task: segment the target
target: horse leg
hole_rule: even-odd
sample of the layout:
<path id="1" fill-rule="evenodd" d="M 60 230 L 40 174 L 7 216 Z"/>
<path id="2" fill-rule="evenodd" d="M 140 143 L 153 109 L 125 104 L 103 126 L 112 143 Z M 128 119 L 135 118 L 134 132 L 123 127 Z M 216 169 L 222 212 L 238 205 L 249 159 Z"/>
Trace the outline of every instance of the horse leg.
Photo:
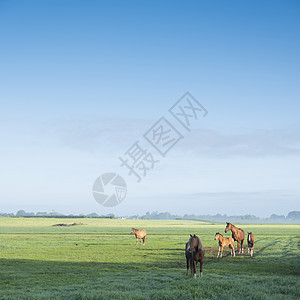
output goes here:
<path id="1" fill-rule="evenodd" d="M 217 253 L 217 259 L 219 257 L 220 251 L 220 247 L 219 245 L 218 255 Z"/>
<path id="2" fill-rule="evenodd" d="M 193 263 L 194 263 L 194 269 L 193 267 L 194 271 L 194 276 L 192 277 L 196 278 L 196 265 L 197 263 L 195 259 Z"/>
<path id="3" fill-rule="evenodd" d="M 235 258 L 235 252 L 234 243 L 232 245 L 233 255 Z"/>
<path id="4" fill-rule="evenodd" d="M 222 258 L 223 249 L 223 245 L 222 244 L 221 250 L 221 254 L 220 258 Z"/>
<path id="5" fill-rule="evenodd" d="M 186 258 L 187 266 L 187 272 L 186 276 L 188 276 L 189 266 L 189 258 Z"/>
<path id="6" fill-rule="evenodd" d="M 146 236 L 144 237 L 143 238 L 143 245 L 145 245 Z"/>
<path id="7" fill-rule="evenodd" d="M 243 253 L 243 244 L 244 240 L 242 240 L 241 243 L 241 253 Z"/>
<path id="8" fill-rule="evenodd" d="M 252 247 L 251 250 L 251 258 L 253 255 L 253 248 L 255 247 Z"/>
<path id="9" fill-rule="evenodd" d="M 248 254 L 249 256 L 250 249 L 249 248 L 249 244 L 248 246 Z"/>
<path id="10" fill-rule="evenodd" d="M 201 253 L 200 266 L 200 277 L 202 277 L 203 269 L 203 261 L 204 259 L 202 254 Z"/>

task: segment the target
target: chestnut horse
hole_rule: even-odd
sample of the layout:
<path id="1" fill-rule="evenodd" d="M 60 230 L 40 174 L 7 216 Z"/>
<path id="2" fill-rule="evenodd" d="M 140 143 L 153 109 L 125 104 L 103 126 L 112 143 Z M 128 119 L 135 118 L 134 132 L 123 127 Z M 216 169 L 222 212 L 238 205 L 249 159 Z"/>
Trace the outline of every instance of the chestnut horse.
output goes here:
<path id="1" fill-rule="evenodd" d="M 247 240 L 248 244 L 248 255 L 250 251 L 250 255 L 251 257 L 253 256 L 254 244 L 255 238 L 253 233 L 252 232 L 248 232 L 248 236 Z"/>
<path id="2" fill-rule="evenodd" d="M 136 245 L 138 245 L 138 239 L 140 239 L 140 243 L 142 244 L 142 239 L 143 241 L 143 245 L 145 245 L 146 236 L 147 234 L 146 230 L 142 229 L 140 230 L 133 228 L 132 229 L 132 230 L 130 234 L 132 235 L 134 234 L 136 238 Z"/>
<path id="3" fill-rule="evenodd" d="M 221 256 L 220 256 L 222 259 L 222 255 L 224 246 L 229 246 L 231 250 L 231 257 L 234 256 L 235 256 L 234 243 L 234 241 L 232 237 L 224 238 L 218 231 L 215 236 L 215 240 L 219 239 L 219 250 L 217 255 L 217 259 L 218 258 L 220 254 L 220 249 L 221 251 Z"/>
<path id="4" fill-rule="evenodd" d="M 233 237 L 234 241 L 237 241 L 238 247 L 237 245 L 238 251 L 239 253 L 243 253 L 243 243 L 245 238 L 245 234 L 243 229 L 235 227 L 234 225 L 228 222 L 227 221 L 227 225 L 225 229 L 225 233 L 227 233 L 230 229 L 232 232 L 232 239 Z"/>
<path id="5" fill-rule="evenodd" d="M 189 265 L 190 265 L 191 270 L 191 274 L 195 279 L 196 277 L 196 266 L 199 261 L 200 263 L 200 277 L 202 277 L 203 269 L 203 265 L 205 250 L 203 246 L 199 237 L 194 234 L 193 237 L 191 234 L 189 240 L 186 244 L 185 250 L 187 266 L 187 275 L 188 277 Z"/>

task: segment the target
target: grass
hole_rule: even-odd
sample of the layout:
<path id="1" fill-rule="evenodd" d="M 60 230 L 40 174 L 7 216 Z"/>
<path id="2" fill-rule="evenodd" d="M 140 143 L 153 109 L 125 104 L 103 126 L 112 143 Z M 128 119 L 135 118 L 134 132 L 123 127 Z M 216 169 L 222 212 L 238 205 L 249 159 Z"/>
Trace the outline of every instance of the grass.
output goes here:
<path id="1" fill-rule="evenodd" d="M 214 239 L 214 235 L 217 231 L 224 232 L 225 224 L 210 224 L 201 222 L 176 220 L 171 221 L 94 219 L 0 218 L 0 299 L 200 299 L 300 299 L 299 284 L 300 267 L 299 256 L 299 233 L 300 225 L 241 225 L 244 230 L 252 231 L 256 238 L 253 259 L 244 254 L 231 258 L 229 249 L 224 249 L 223 259 L 216 259 L 218 244 Z M 199 235 L 206 250 L 203 278 L 195 280 L 185 275 L 186 269 L 184 247 L 190 233 Z M 145 228 L 148 234 L 145 246 L 135 245 L 135 238 L 129 235 L 132 227 Z M 63 223 L 69 224 L 75 222 L 84 224 L 70 227 L 53 227 L 54 224 Z M 199 275 L 199 265 L 196 273 Z"/>

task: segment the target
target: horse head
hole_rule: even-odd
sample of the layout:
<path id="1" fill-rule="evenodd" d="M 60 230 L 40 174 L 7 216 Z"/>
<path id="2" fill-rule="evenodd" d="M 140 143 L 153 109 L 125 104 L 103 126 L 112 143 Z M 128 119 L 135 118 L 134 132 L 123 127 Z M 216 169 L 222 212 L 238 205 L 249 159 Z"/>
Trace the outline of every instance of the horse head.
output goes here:
<path id="1" fill-rule="evenodd" d="M 133 235 L 135 233 L 135 229 L 133 227 L 132 230 L 130 234 L 131 235 Z"/>
<path id="2" fill-rule="evenodd" d="M 232 224 L 228 222 L 226 222 L 227 226 L 226 224 L 225 233 L 227 233 L 230 229 L 231 231 L 232 225 Z"/>
<path id="3" fill-rule="evenodd" d="M 218 231 L 215 235 L 215 240 L 219 239 L 219 237 L 220 233 Z"/>
<path id="4" fill-rule="evenodd" d="M 191 234 L 190 243 L 190 248 L 193 249 L 197 250 L 198 251 L 199 244 L 199 240 L 198 235 L 197 237 L 194 233 L 193 237 Z"/>
<path id="5" fill-rule="evenodd" d="M 191 255 L 192 250 L 191 249 L 191 241 L 193 237 L 190 233 L 190 238 L 186 244 L 186 252 L 189 252 Z"/>

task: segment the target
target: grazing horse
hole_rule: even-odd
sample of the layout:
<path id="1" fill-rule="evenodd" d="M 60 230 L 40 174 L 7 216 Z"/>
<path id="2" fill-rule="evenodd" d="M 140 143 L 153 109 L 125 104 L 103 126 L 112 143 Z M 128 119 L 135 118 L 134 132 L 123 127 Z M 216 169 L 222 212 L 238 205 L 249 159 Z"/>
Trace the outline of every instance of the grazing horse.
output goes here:
<path id="1" fill-rule="evenodd" d="M 196 266 L 199 261 L 200 263 L 200 277 L 202 277 L 203 269 L 203 265 L 205 250 L 203 246 L 199 237 L 194 234 L 193 237 L 191 234 L 189 240 L 186 244 L 185 250 L 187 265 L 187 275 L 188 277 L 189 265 L 190 265 L 191 270 L 191 274 L 195 279 L 196 277 Z"/>
<path id="2" fill-rule="evenodd" d="M 219 250 L 217 255 L 217 259 L 218 258 L 220 254 L 220 249 L 221 251 L 221 256 L 220 256 L 222 259 L 222 255 L 224 246 L 229 246 L 231 250 L 231 257 L 234 256 L 235 256 L 234 245 L 234 241 L 232 237 L 224 238 L 218 231 L 215 236 L 215 240 L 219 239 Z"/>
<path id="3" fill-rule="evenodd" d="M 147 234 L 146 230 L 142 229 L 140 230 L 133 228 L 132 229 L 132 230 L 130 234 L 132 235 L 134 234 L 136 238 L 136 245 L 138 245 L 138 239 L 140 239 L 140 243 L 142 244 L 142 239 L 143 241 L 143 245 L 145 245 L 146 236 Z"/>
<path id="4" fill-rule="evenodd" d="M 253 233 L 252 232 L 248 232 L 247 243 L 248 241 L 248 255 L 250 251 L 251 258 L 253 255 L 254 245 L 255 237 Z"/>
<path id="5" fill-rule="evenodd" d="M 245 234 L 243 229 L 235 227 L 233 224 L 227 222 L 227 225 L 225 229 L 225 233 L 227 233 L 230 229 L 232 232 L 232 239 L 233 237 L 234 241 L 237 241 L 238 247 L 237 245 L 238 251 L 239 253 L 243 253 L 243 243 L 245 238 Z"/>

